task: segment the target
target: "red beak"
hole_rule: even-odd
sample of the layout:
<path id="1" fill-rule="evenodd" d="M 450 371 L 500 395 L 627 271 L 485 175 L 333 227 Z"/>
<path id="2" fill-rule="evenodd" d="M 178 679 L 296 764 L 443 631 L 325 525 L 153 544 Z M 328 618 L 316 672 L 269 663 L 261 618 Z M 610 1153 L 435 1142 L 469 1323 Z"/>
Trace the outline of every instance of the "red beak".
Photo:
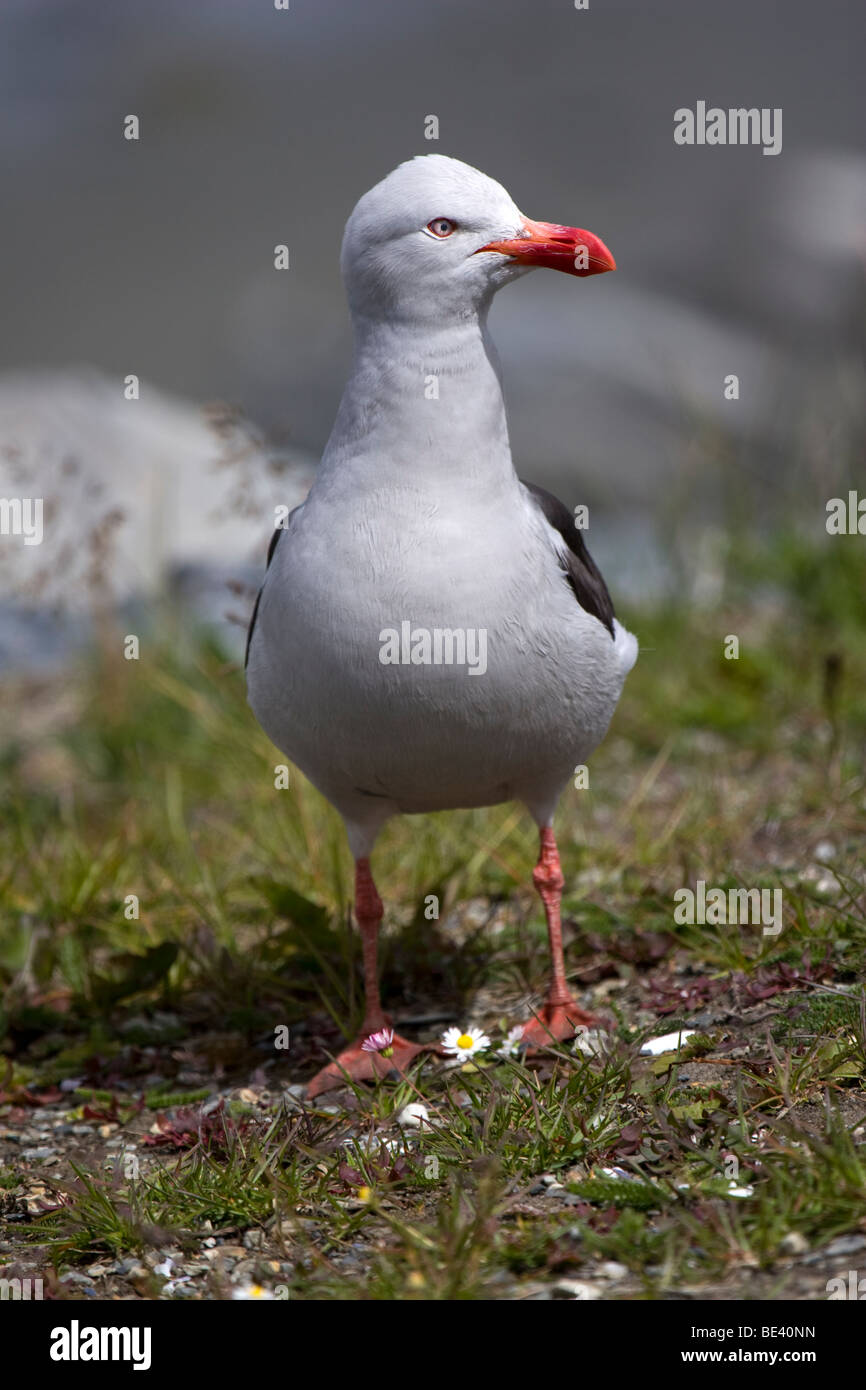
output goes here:
<path id="1" fill-rule="evenodd" d="M 504 254 L 527 266 L 543 266 L 581 277 L 616 270 L 616 264 L 613 256 L 601 240 L 589 231 L 557 224 L 533 221 L 524 217 L 525 234 L 516 238 L 490 243 L 478 250 Z"/>

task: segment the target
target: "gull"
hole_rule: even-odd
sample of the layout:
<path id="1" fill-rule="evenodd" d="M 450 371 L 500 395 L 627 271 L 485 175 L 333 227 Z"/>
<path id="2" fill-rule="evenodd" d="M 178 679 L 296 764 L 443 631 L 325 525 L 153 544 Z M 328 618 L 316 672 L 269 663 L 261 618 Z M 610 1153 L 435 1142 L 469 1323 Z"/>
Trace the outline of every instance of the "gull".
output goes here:
<path id="1" fill-rule="evenodd" d="M 266 575 L 251 619 L 246 660 L 249 703 L 265 732 L 342 816 L 355 867 L 354 909 L 362 944 L 365 1014 L 359 1038 L 312 1078 L 307 1095 L 404 1069 L 422 1048 L 399 1036 L 382 1008 L 377 977 L 377 939 L 383 911 L 369 859 L 382 826 L 393 816 L 522 801 L 539 828 L 540 848 L 533 876 L 548 922 L 552 975 L 546 1002 L 522 1030 L 525 1048 L 566 1039 L 595 1020 L 577 1005 L 567 984 L 559 914 L 564 881 L 552 821 L 561 792 L 605 736 L 638 642 L 617 620 L 607 588 L 570 510 L 543 488 L 519 480 L 512 462 L 499 365 L 486 322 L 493 294 L 534 267 L 548 267 L 581 278 L 616 269 L 602 240 L 583 229 L 527 219 L 501 184 L 461 161 L 434 153 L 404 162 L 359 200 L 346 225 L 340 261 L 356 340 L 353 366 L 309 496 L 271 537 Z"/>

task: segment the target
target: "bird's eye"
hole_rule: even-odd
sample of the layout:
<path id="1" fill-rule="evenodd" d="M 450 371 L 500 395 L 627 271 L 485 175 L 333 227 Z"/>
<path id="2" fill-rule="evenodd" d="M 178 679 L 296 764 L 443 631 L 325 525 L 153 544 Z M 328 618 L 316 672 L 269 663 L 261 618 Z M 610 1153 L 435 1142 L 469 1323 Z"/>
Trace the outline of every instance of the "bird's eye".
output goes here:
<path id="1" fill-rule="evenodd" d="M 433 219 L 427 224 L 426 231 L 437 238 L 442 239 L 451 235 L 456 229 L 456 224 L 450 219 L 443 217 L 438 217 Z"/>

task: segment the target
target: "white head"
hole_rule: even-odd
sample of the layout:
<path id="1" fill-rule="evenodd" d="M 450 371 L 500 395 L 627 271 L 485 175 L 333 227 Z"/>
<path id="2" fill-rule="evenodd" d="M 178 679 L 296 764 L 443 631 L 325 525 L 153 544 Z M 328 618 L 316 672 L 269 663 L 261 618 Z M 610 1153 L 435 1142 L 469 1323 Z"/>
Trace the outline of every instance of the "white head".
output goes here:
<path id="1" fill-rule="evenodd" d="M 596 236 L 578 228 L 531 221 L 522 214 L 502 185 L 461 161 L 434 153 L 404 162 L 360 199 L 349 218 L 343 239 L 341 266 L 352 313 L 372 318 L 421 322 L 466 317 L 483 309 L 497 289 L 534 266 L 548 266 L 581 277 L 616 268 L 612 255 Z"/>

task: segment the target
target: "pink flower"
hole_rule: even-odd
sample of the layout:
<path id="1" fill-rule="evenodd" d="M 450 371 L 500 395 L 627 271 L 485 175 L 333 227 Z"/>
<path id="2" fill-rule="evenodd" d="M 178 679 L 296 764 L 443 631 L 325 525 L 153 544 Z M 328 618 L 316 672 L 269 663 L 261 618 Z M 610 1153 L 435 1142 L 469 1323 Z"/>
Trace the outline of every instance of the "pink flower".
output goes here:
<path id="1" fill-rule="evenodd" d="M 363 1051 L 380 1053 L 385 1056 L 391 1056 L 393 1049 L 394 1030 L 390 1028 L 385 1028 L 370 1035 L 362 1041 L 361 1046 Z"/>

